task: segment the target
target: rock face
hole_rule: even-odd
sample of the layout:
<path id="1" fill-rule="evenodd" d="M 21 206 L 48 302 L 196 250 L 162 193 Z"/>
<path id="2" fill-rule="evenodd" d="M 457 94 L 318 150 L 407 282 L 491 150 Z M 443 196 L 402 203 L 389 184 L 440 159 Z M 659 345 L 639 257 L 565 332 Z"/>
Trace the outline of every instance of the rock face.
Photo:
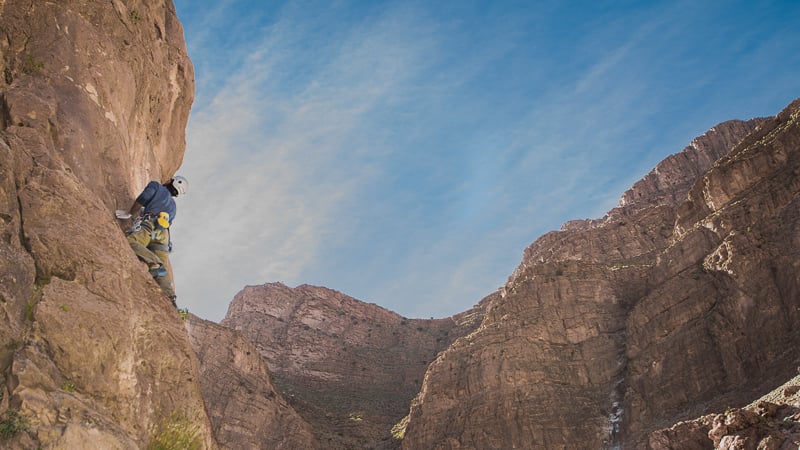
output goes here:
<path id="1" fill-rule="evenodd" d="M 132 253 L 113 214 L 115 207 L 127 207 L 149 179 L 168 179 L 181 163 L 184 150 L 184 130 L 193 95 L 193 68 L 186 54 L 182 31 L 171 2 L 66 0 L 56 2 L 5 0 L 0 3 L 0 217 L 0 387 L 0 419 L 27 425 L 11 436 L 3 436 L 2 447 L 63 449 L 86 448 L 122 449 L 143 448 L 177 430 L 207 449 L 215 446 L 197 381 L 199 366 L 179 316 Z"/>
<path id="2" fill-rule="evenodd" d="M 267 367 L 258 349 L 239 333 L 227 328 L 190 315 L 187 325 L 193 346 L 201 365 L 200 384 L 215 437 L 222 448 L 241 450 L 250 449 L 307 449 L 320 448 L 313 436 L 309 425 L 303 421 L 273 387 Z"/>
<path id="3" fill-rule="evenodd" d="M 619 207 L 612 212 L 616 215 L 627 214 L 641 209 L 664 205 L 676 205 L 683 202 L 692 185 L 721 158 L 727 154 L 744 136 L 748 135 L 761 120 L 752 120 L 747 122 L 739 121 L 730 121 L 713 128 L 707 133 L 695 139 L 682 151 L 668 157 L 657 165 L 652 171 L 630 189 L 624 193 L 619 203 Z"/>
<path id="4" fill-rule="evenodd" d="M 407 414 L 408 404 L 418 392 L 427 366 L 439 352 L 456 339 L 472 331 L 482 318 L 482 306 L 451 318 L 434 320 L 410 320 L 372 304 L 364 303 L 329 289 L 304 285 L 292 289 L 279 283 L 247 287 L 234 298 L 222 325 L 239 331 L 256 345 L 265 359 L 278 389 L 286 395 L 294 408 L 312 425 L 321 449 L 396 448 L 398 443 L 390 434 L 391 428 Z"/>
<path id="5" fill-rule="evenodd" d="M 668 429 L 658 430 L 650 434 L 647 443 L 647 450 L 694 449 L 705 449 L 726 450 L 731 449 L 794 450 L 800 442 L 800 377 L 794 377 L 789 381 L 758 400 L 742 408 L 727 408 L 724 413 L 710 414 L 695 420 L 682 422 Z"/>
<path id="6" fill-rule="evenodd" d="M 623 196 L 619 206 L 601 220 L 574 221 L 536 241 L 524 254 L 523 261 L 498 297 L 489 302 L 481 327 L 448 348 L 429 366 L 402 445 L 404 449 L 615 448 L 644 449 L 650 432 L 703 413 L 745 404 L 792 376 L 800 353 L 800 258 L 800 122 L 800 101 L 796 101 L 773 119 L 722 123 L 697 139 L 681 153 L 666 160 Z"/>

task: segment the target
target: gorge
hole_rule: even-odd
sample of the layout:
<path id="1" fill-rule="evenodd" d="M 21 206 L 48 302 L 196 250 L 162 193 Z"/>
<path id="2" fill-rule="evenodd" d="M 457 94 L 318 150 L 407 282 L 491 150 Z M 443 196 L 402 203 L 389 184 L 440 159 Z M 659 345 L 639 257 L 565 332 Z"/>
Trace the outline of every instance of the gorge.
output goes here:
<path id="1" fill-rule="evenodd" d="M 0 2 L 2 73 L 0 80 L 0 356 L 0 445 L 10 448 L 152 448 L 182 441 L 186 448 L 365 449 L 655 448 L 790 448 L 800 436 L 797 369 L 800 352 L 800 157 L 800 99 L 772 117 L 722 122 L 661 163 L 623 194 L 618 206 L 599 219 L 572 221 L 532 242 L 506 284 L 460 314 L 441 319 L 410 319 L 326 287 L 272 283 L 245 287 L 230 303 L 227 316 L 218 324 L 177 312 L 133 254 L 112 211 L 129 202 L 147 181 L 169 179 L 181 165 L 185 149 L 185 128 L 194 95 L 194 72 L 172 2 L 136 0 L 46 2 L 9 0 Z"/>

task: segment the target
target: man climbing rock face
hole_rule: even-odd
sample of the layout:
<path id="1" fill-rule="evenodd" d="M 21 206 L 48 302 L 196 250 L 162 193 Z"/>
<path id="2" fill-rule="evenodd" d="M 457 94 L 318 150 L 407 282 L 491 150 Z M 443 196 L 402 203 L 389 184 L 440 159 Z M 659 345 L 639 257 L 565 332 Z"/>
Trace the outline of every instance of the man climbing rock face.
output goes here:
<path id="1" fill-rule="evenodd" d="M 176 307 L 176 298 L 169 260 L 169 254 L 171 247 L 169 228 L 176 215 L 176 205 L 173 197 L 186 194 L 188 187 L 188 181 L 183 176 L 176 176 L 163 184 L 152 180 L 137 197 L 128 211 L 120 210 L 116 211 L 117 218 L 124 219 L 135 217 L 133 224 L 127 235 L 128 242 L 139 259 L 146 263 L 151 274 L 166 296 L 171 299 L 172 303 Z"/>

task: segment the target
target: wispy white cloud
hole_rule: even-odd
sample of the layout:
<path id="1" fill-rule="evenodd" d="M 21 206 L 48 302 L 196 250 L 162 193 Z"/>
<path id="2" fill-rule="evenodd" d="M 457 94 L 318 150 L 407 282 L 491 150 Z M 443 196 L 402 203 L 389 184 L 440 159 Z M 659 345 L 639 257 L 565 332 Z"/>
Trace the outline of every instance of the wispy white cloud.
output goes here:
<path id="1" fill-rule="evenodd" d="M 231 0 L 194 17 L 195 41 L 190 40 L 190 53 L 199 64 L 198 100 L 192 114 L 183 173 L 190 178 L 191 194 L 181 199 L 174 233 L 179 302 L 207 319 L 220 320 L 231 297 L 245 285 L 276 281 L 321 284 L 410 316 L 439 316 L 464 310 L 501 285 L 519 261 L 523 249 L 537 237 L 571 219 L 598 217 L 615 205 L 620 194 L 668 153 L 679 151 L 690 139 L 716 123 L 709 112 L 728 107 L 742 97 L 724 95 L 742 85 L 726 81 L 732 75 L 747 85 L 779 64 L 769 57 L 792 48 L 798 36 L 778 36 L 763 27 L 755 35 L 770 45 L 750 49 L 740 37 L 735 53 L 710 37 L 706 22 L 719 17 L 691 1 L 644 6 L 629 11 L 605 6 L 587 7 L 582 16 L 555 4 L 532 10 L 493 5 L 398 2 L 270 2 L 246 17 L 230 16 L 239 2 Z M 754 52 L 764 67 L 757 72 L 735 71 L 733 75 L 707 69 L 717 61 L 737 61 Z M 728 12 L 727 19 L 760 27 Z M 784 86 L 799 86 L 796 78 L 783 77 Z M 783 58 L 798 67 L 797 55 Z M 727 24 L 719 29 L 735 32 L 736 26 Z M 698 102 L 698 95 L 716 102 Z"/>
<path id="2" fill-rule="evenodd" d="M 301 282 L 302 275 L 319 263 L 322 243 L 348 233 L 339 227 L 342 211 L 355 201 L 355 196 L 381 172 L 367 160 L 376 151 L 364 137 L 372 132 L 361 127 L 372 110 L 392 96 L 419 56 L 402 17 L 392 15 L 356 28 L 338 42 L 324 47 L 323 51 L 299 48 L 304 38 L 321 39 L 295 16 L 283 16 L 269 27 L 262 41 L 253 46 L 241 66 L 230 72 L 211 103 L 194 111 L 188 133 L 188 148 L 182 173 L 191 178 L 192 193 L 179 200 L 179 212 L 174 229 L 177 252 L 173 255 L 179 286 L 179 300 L 201 314 L 217 320 L 221 318 L 219 304 L 226 303 L 243 285 L 272 281 Z M 291 60 L 294 54 L 306 60 L 300 68 Z"/>

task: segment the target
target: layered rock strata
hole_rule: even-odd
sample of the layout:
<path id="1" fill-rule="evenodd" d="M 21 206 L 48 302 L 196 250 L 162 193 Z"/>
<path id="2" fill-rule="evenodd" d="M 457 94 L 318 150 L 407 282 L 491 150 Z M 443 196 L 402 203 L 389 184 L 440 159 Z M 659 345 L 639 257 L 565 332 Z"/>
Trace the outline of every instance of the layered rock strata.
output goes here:
<path id="1" fill-rule="evenodd" d="M 258 349 L 239 333 L 230 329 L 190 315 L 187 325 L 192 344 L 201 365 L 200 384 L 215 437 L 222 448 L 241 450 L 278 449 L 308 449 L 321 448 L 312 436 L 311 427 L 289 405 L 273 386 L 267 367 Z"/>
<path id="2" fill-rule="evenodd" d="M 166 180 L 180 165 L 184 150 L 184 130 L 193 96 L 193 69 L 186 53 L 182 30 L 171 1 L 57 1 L 7 0 L 0 2 L 0 176 L 0 323 L 0 417 L 5 425 L 14 425 L 15 433 L 4 434 L 2 445 L 8 448 L 94 448 L 117 449 L 142 448 L 177 430 L 204 448 L 215 448 L 198 383 L 199 366 L 179 316 L 135 257 L 112 213 L 116 208 L 129 203 L 149 179 Z"/>
<path id="3" fill-rule="evenodd" d="M 265 359 L 277 387 L 303 417 L 312 425 L 321 449 L 396 448 L 398 443 L 391 435 L 391 428 L 407 414 L 408 404 L 418 392 L 427 366 L 440 352 L 456 339 L 472 331 L 482 319 L 482 306 L 451 318 L 434 320 L 411 320 L 372 304 L 365 303 L 329 289 L 305 285 L 293 288 L 277 283 L 247 287 L 237 294 L 221 324 L 241 332 L 255 344 Z"/>
<path id="4" fill-rule="evenodd" d="M 799 268 L 800 145 L 799 102 L 795 102 L 773 119 L 721 123 L 677 155 L 667 159 L 623 196 L 619 206 L 602 219 L 570 222 L 559 231 L 545 235 L 525 251 L 522 262 L 497 299 L 488 303 L 485 319 L 475 332 L 453 344 L 429 366 L 419 397 L 412 407 L 403 449 L 611 448 L 645 448 L 648 433 L 706 411 L 745 404 L 792 374 L 800 351 Z"/>

